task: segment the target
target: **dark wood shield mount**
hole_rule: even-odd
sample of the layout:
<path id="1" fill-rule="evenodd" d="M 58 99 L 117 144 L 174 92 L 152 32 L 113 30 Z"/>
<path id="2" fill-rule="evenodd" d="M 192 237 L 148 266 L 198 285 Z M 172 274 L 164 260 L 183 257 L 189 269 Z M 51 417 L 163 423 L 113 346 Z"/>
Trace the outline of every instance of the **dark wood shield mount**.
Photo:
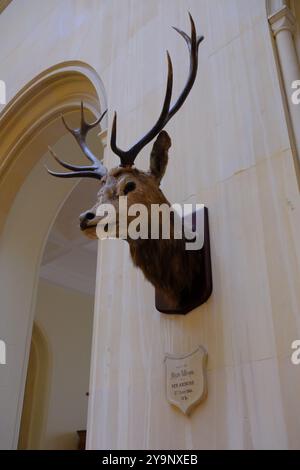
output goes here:
<path id="1" fill-rule="evenodd" d="M 167 314 L 173 314 L 184 315 L 206 302 L 211 295 L 213 286 L 212 281 L 211 256 L 210 249 L 209 224 L 208 210 L 205 206 L 204 209 L 204 239 L 202 248 L 200 250 L 200 257 L 198 252 L 194 252 L 196 256 L 199 256 L 199 261 L 201 266 L 199 278 L 194 279 L 190 297 L 183 303 L 179 305 L 176 305 L 169 300 L 163 292 L 157 289 L 155 291 L 155 300 L 156 308 L 159 312 Z M 192 217 L 193 232 L 196 230 L 196 212 L 193 212 Z"/>

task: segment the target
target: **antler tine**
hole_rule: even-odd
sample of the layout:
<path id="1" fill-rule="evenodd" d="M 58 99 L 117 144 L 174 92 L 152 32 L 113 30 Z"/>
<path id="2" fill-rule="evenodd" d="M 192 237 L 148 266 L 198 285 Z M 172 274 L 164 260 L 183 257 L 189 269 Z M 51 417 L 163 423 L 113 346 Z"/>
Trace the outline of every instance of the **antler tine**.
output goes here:
<path id="1" fill-rule="evenodd" d="M 185 40 L 187 44 L 190 54 L 190 65 L 188 78 L 185 86 L 183 90 L 175 103 L 170 110 L 168 115 L 168 119 L 166 120 L 165 125 L 171 119 L 174 114 L 178 111 L 185 101 L 195 81 L 197 73 L 198 67 L 198 49 L 200 44 L 204 39 L 204 35 L 197 36 L 195 24 L 193 18 L 189 12 L 189 16 L 191 25 L 191 37 L 183 31 L 175 27 L 172 28 L 177 31 Z"/>
<path id="2" fill-rule="evenodd" d="M 186 33 L 178 28 L 174 26 L 172 28 L 180 34 L 185 40 L 188 46 L 190 52 L 192 51 L 195 55 L 195 51 L 197 54 L 197 50 L 200 44 L 204 39 L 204 35 L 198 36 L 197 36 L 195 24 L 193 19 L 190 13 L 189 12 L 189 16 L 191 25 L 191 37 Z"/>
<path id="3" fill-rule="evenodd" d="M 156 123 L 148 133 L 134 145 L 129 150 L 125 151 L 119 148 L 116 143 L 117 123 L 117 114 L 115 113 L 112 126 L 111 137 L 111 147 L 114 153 L 118 155 L 121 161 L 121 166 L 132 166 L 137 155 L 143 147 L 147 144 L 161 131 L 176 112 L 180 109 L 187 97 L 195 81 L 198 68 L 198 49 L 200 44 L 203 40 L 205 36 L 197 36 L 195 24 L 190 12 L 189 15 L 191 26 L 191 36 L 175 27 L 174 28 L 184 39 L 188 46 L 190 57 L 190 65 L 188 78 L 185 86 L 174 105 L 170 108 L 172 94 L 173 76 L 173 71 L 172 62 L 168 52 L 167 51 L 168 67 L 168 76 L 166 93 L 162 111 Z"/>
<path id="4" fill-rule="evenodd" d="M 75 139 L 83 152 L 86 156 L 92 163 L 91 168 L 97 169 L 99 165 L 99 161 L 95 155 L 91 151 L 88 147 L 86 143 L 86 137 L 88 132 L 93 128 L 100 123 L 107 112 L 107 108 L 98 119 L 92 123 L 87 123 L 84 117 L 83 103 L 81 100 L 81 116 L 80 127 L 74 129 L 70 128 L 63 116 L 61 116 L 63 123 L 66 128 L 72 135 Z"/>
<path id="5" fill-rule="evenodd" d="M 78 178 L 86 177 L 98 179 L 100 179 L 105 175 L 100 176 L 97 172 L 89 171 L 61 173 L 59 172 L 55 172 L 51 170 L 45 165 L 45 167 L 49 174 L 50 174 L 56 177 L 67 178 L 77 177 Z"/>
<path id="6" fill-rule="evenodd" d="M 164 123 L 168 115 L 171 100 L 173 84 L 173 68 L 171 59 L 169 54 L 167 50 L 168 73 L 167 84 L 165 96 L 163 105 L 161 113 L 157 121 L 150 131 L 132 147 L 129 151 L 124 151 L 119 148 L 116 143 L 117 123 L 117 113 L 115 112 L 112 126 L 111 137 L 111 147 L 114 153 L 118 155 L 121 161 L 121 166 L 132 166 L 136 157 L 142 148 L 153 139 L 164 126 Z"/>
<path id="7" fill-rule="evenodd" d="M 90 130 L 100 123 L 107 111 L 106 109 L 99 118 L 92 123 L 86 123 L 84 116 L 83 102 L 81 102 L 81 118 L 80 127 L 75 129 L 70 128 L 63 116 L 61 116 L 63 123 L 66 128 L 73 136 L 86 156 L 92 163 L 92 165 L 84 165 L 82 166 L 70 164 L 60 159 L 55 153 L 51 147 L 49 147 L 49 151 L 57 162 L 65 168 L 72 170 L 72 172 L 66 173 L 53 172 L 46 167 L 48 172 L 54 176 L 67 178 L 74 177 L 90 177 L 100 179 L 107 173 L 107 170 L 97 157 L 91 152 L 86 143 L 86 136 L 89 130 Z"/>
<path id="8" fill-rule="evenodd" d="M 121 165 L 119 166 L 126 166 L 126 160 L 129 155 L 129 152 L 124 151 L 119 148 L 116 143 L 117 125 L 117 114 L 115 110 L 112 126 L 111 135 L 111 147 L 114 153 L 119 156 L 119 157 L 121 161 Z"/>
<path id="9" fill-rule="evenodd" d="M 59 158 L 54 151 L 49 145 L 48 148 L 48 149 L 51 154 L 53 157 L 59 164 L 67 169 L 77 171 L 89 170 L 93 167 L 90 165 L 83 166 L 70 164 Z"/>
<path id="10" fill-rule="evenodd" d="M 106 114 L 108 110 L 107 109 L 100 115 L 98 119 L 91 123 L 89 123 L 85 120 L 84 113 L 83 103 L 81 100 L 81 130 L 84 130 L 85 134 L 90 130 L 97 126 L 101 122 L 103 118 Z"/>
<path id="11" fill-rule="evenodd" d="M 60 116 L 65 127 L 73 136 L 74 134 L 74 133 L 73 129 L 69 127 L 62 113 Z"/>

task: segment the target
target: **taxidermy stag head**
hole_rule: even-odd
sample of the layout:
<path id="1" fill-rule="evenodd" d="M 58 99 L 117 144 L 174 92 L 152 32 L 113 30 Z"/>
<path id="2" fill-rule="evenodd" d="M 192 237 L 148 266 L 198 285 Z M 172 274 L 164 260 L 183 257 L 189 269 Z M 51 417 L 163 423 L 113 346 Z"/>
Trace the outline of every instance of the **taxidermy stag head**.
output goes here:
<path id="1" fill-rule="evenodd" d="M 48 170 L 54 176 L 63 178 L 84 177 L 100 179 L 100 188 L 98 194 L 98 199 L 94 207 L 80 215 L 80 228 L 88 237 L 97 238 L 96 231 L 97 225 L 101 224 L 102 217 L 97 215 L 99 207 L 105 204 L 112 204 L 116 210 L 116 223 L 118 235 L 119 211 L 119 200 L 121 196 L 126 196 L 128 211 L 133 204 L 139 203 L 150 209 L 153 204 L 170 204 L 159 187 L 168 163 L 168 151 L 171 146 L 171 140 L 164 128 L 169 121 L 184 103 L 194 83 L 197 74 L 198 64 L 198 48 L 204 37 L 197 35 L 193 18 L 189 14 L 191 26 L 191 37 L 179 29 L 174 28 L 184 39 L 188 47 L 190 66 L 187 82 L 176 102 L 171 106 L 173 78 L 173 69 L 171 59 L 167 51 L 168 74 L 165 97 L 159 118 L 152 128 L 136 143 L 128 150 L 123 150 L 118 147 L 116 142 L 117 126 L 117 116 L 115 112 L 114 116 L 111 134 L 111 147 L 113 151 L 120 159 L 120 166 L 108 171 L 103 165 L 92 153 L 86 143 L 87 133 L 100 122 L 105 113 L 94 123 L 88 124 L 84 117 L 83 103 L 81 106 L 81 123 L 79 129 L 70 129 L 63 117 L 64 124 L 74 137 L 91 164 L 86 166 L 76 166 L 61 160 L 50 150 L 56 161 L 64 167 L 73 171 L 60 173 Z M 171 234 L 170 239 L 164 239 L 161 235 L 156 239 L 132 239 L 129 235 L 127 238 L 133 263 L 142 270 L 145 276 L 155 287 L 175 308 L 185 303 L 195 288 L 195 281 L 199 282 L 201 263 L 199 258 L 200 254 L 193 251 L 187 251 L 185 247 L 185 240 L 174 238 L 173 220 L 171 220 Z M 150 166 L 148 171 L 138 170 L 134 165 L 136 158 L 142 149 L 156 137 L 150 156 Z M 149 218 L 149 228 L 152 222 Z"/>

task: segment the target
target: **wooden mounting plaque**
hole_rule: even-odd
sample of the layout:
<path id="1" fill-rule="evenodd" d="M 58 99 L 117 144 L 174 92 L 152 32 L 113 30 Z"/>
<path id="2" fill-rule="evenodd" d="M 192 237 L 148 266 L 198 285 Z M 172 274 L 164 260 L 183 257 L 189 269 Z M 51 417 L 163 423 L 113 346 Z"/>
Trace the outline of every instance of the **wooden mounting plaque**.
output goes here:
<path id="1" fill-rule="evenodd" d="M 156 309 L 162 313 L 169 314 L 175 314 L 184 315 L 206 302 L 211 295 L 213 286 L 212 281 L 211 256 L 210 249 L 209 224 L 208 210 L 205 206 L 204 209 L 204 241 L 203 246 L 201 249 L 201 255 L 200 260 L 201 266 L 200 275 L 193 283 L 192 294 L 185 304 L 178 306 L 171 304 L 168 298 L 163 293 L 157 289 L 155 291 L 155 301 Z M 196 213 L 193 212 L 192 219 L 193 231 L 196 227 Z"/>

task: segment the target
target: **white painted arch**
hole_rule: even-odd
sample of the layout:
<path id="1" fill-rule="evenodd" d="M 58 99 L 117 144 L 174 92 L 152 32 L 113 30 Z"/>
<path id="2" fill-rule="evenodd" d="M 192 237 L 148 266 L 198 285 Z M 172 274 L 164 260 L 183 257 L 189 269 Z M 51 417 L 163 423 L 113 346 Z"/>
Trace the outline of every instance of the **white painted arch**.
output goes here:
<path id="1" fill-rule="evenodd" d="M 1 306 L 0 327 L 1 335 L 7 346 L 7 366 L 0 367 L 0 449 L 12 449 L 17 447 L 20 421 L 29 352 L 30 347 L 38 277 L 41 258 L 50 229 L 62 205 L 75 185 L 74 180 L 65 180 L 63 185 L 60 180 L 49 177 L 41 161 L 41 156 L 45 154 L 48 145 L 58 142 L 66 132 L 59 119 L 61 113 L 70 113 L 79 108 L 81 99 L 94 116 L 106 107 L 106 98 L 102 81 L 94 70 L 87 65 L 76 61 L 59 64 L 47 70 L 34 79 L 16 95 L 0 115 L 0 185 L 1 203 L 0 226 L 0 288 Z"/>
<path id="2" fill-rule="evenodd" d="M 44 128 L 54 122 L 61 114 L 77 110 L 81 99 L 94 115 L 100 113 L 99 102 L 102 109 L 106 109 L 106 97 L 103 84 L 96 71 L 89 66 L 78 61 L 62 63 L 48 69 L 30 81 L 8 104 L 0 114 L 0 191 L 2 195 L 0 214 L 0 231 L 6 219 L 7 213 L 15 195 L 41 153 L 46 151 L 48 146 L 65 132 L 64 128 L 60 125 L 55 127 L 52 132 L 47 134 L 47 140 L 41 142 L 38 153 L 32 152 L 32 156 L 26 162 L 19 157 L 26 148 Z M 105 129 L 107 124 L 105 120 L 102 125 Z"/>

